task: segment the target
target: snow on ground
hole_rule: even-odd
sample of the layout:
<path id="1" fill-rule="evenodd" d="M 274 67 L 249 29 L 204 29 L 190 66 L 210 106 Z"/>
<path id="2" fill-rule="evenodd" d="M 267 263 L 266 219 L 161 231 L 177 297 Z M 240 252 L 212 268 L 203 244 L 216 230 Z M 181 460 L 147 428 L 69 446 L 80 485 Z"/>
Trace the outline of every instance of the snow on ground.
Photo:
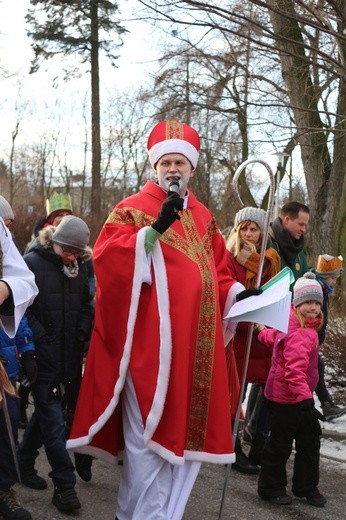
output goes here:
<path id="1" fill-rule="evenodd" d="M 346 466 L 346 414 L 332 421 L 320 422 L 323 435 L 321 443 L 321 455 L 332 459 L 333 460 L 341 461 L 345 462 L 345 468 Z M 318 408 L 317 403 L 316 404 L 316 408 Z"/>
<path id="2" fill-rule="evenodd" d="M 343 469 L 346 469 L 346 440 L 337 440 L 329 438 L 325 438 L 323 437 L 321 441 L 321 445 L 320 454 L 322 458 L 326 458 L 334 462 L 338 462 L 342 464 Z"/>
<path id="3" fill-rule="evenodd" d="M 331 421 L 322 422 L 321 425 L 323 431 L 324 429 L 329 431 L 338 433 L 346 438 L 346 414 L 344 415 Z M 316 406 L 315 404 L 316 408 L 318 408 L 317 404 Z"/>

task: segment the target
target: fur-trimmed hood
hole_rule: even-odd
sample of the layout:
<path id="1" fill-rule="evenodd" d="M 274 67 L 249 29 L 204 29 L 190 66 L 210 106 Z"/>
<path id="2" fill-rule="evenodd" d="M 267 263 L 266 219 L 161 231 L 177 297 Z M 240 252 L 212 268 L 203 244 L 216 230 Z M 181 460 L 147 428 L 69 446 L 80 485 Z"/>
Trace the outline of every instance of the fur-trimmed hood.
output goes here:
<path id="1" fill-rule="evenodd" d="M 48 226 L 40 230 L 38 236 L 31 245 L 28 252 L 34 249 L 36 244 L 41 245 L 45 249 L 52 249 L 53 243 L 52 236 L 56 228 L 56 227 L 52 226 Z M 92 250 L 88 245 L 84 252 L 82 251 L 79 258 L 84 262 L 90 260 L 92 256 Z"/>

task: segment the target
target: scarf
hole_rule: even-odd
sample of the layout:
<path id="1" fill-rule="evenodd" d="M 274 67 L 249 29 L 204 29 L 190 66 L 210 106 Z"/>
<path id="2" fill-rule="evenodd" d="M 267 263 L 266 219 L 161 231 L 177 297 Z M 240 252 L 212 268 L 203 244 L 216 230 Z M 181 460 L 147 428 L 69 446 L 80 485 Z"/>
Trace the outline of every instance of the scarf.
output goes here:
<path id="1" fill-rule="evenodd" d="M 283 228 L 281 219 L 278 217 L 272 222 L 272 229 L 274 233 L 275 239 L 279 247 L 279 254 L 284 258 L 285 262 L 291 269 L 294 265 L 295 260 L 298 255 L 303 249 L 305 244 L 305 239 L 303 234 L 300 239 L 296 240 L 292 238 L 288 231 Z"/>
<path id="2" fill-rule="evenodd" d="M 329 294 L 333 293 L 335 288 L 335 287 L 328 284 L 321 278 L 318 276 L 316 276 L 317 279 L 321 285 L 323 289 L 324 290 Z"/>
<path id="3" fill-rule="evenodd" d="M 266 276 L 269 280 L 278 273 L 280 269 L 280 258 L 277 252 L 273 248 L 269 248 L 265 250 L 264 260 L 262 274 L 262 279 Z M 256 282 L 259 266 L 260 254 L 256 252 L 251 254 L 247 260 L 244 265 L 246 269 L 245 288 L 251 288 L 256 286 Z"/>
<path id="4" fill-rule="evenodd" d="M 322 319 L 318 317 L 313 319 L 306 318 L 305 321 L 305 326 L 308 328 L 313 328 L 317 330 L 317 329 L 321 323 Z"/>
<path id="5" fill-rule="evenodd" d="M 64 264 L 63 267 L 63 271 L 66 276 L 70 278 L 74 278 L 78 276 L 79 270 L 79 266 L 77 260 L 75 259 L 74 261 L 67 265 Z"/>

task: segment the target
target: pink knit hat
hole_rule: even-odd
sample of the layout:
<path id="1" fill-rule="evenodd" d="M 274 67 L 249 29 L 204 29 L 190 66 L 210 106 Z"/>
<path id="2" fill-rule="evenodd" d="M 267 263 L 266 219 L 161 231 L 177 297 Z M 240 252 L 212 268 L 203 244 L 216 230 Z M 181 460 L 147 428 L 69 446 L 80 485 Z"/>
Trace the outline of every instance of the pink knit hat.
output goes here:
<path id="1" fill-rule="evenodd" d="M 315 274 L 311 272 L 307 272 L 300 278 L 296 281 L 293 290 L 293 302 L 294 308 L 306 302 L 311 301 L 315 301 L 323 305 L 323 294 L 322 289 L 320 283 L 316 279 Z"/>

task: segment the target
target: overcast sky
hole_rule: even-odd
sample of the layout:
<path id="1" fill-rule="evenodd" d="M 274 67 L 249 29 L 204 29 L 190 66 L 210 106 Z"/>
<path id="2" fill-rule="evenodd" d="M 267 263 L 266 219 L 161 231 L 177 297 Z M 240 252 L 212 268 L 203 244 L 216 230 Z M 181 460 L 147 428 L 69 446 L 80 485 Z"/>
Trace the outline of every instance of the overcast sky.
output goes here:
<path id="1" fill-rule="evenodd" d="M 81 117 L 82 106 L 86 95 L 90 95 L 90 74 L 81 66 L 80 70 L 83 71 L 81 78 L 66 82 L 62 81 L 61 64 L 58 58 L 48 60 L 37 73 L 30 75 L 28 73 L 33 55 L 30 45 L 31 41 L 26 34 L 25 15 L 30 4 L 29 0 L 0 0 L 0 67 L 7 72 L 5 79 L 1 78 L 0 101 L 0 114 L 2 122 L 0 126 L 0 157 L 8 158 L 11 145 L 11 134 L 14 129 L 18 115 L 18 106 L 21 111 L 25 104 L 25 122 L 16 141 L 17 145 L 31 143 L 36 135 L 38 141 L 41 133 L 49 129 L 49 119 L 52 118 L 52 125 L 57 125 L 52 115 L 63 110 L 54 108 L 59 104 L 64 107 L 67 120 L 63 128 L 68 128 L 67 140 L 71 143 L 71 151 L 74 141 L 78 150 L 84 134 L 84 121 Z M 131 20 L 133 8 L 140 4 L 136 0 L 120 0 L 121 12 L 121 22 L 129 32 L 124 37 L 124 44 L 119 50 L 118 68 L 113 68 L 105 57 L 100 56 L 100 73 L 102 92 L 102 101 L 118 90 L 136 89 L 147 81 L 149 69 L 153 68 L 158 51 L 154 46 L 156 40 L 153 36 L 153 29 L 147 24 Z M 52 88 L 53 82 L 57 88 Z"/>
<path id="2" fill-rule="evenodd" d="M 119 76 L 119 82 L 126 84 L 132 81 L 137 81 L 139 77 L 143 77 L 147 74 L 148 64 L 155 60 L 156 51 L 153 45 L 154 39 L 152 34 L 153 30 L 147 24 L 131 20 L 134 7 L 140 4 L 135 0 L 120 0 L 121 12 L 121 19 L 124 20 L 123 24 L 128 29 L 129 33 L 124 36 L 124 44 L 119 51 L 120 55 L 118 64 L 122 73 Z M 20 71 L 27 72 L 33 55 L 30 46 L 30 40 L 26 34 L 26 27 L 24 18 L 30 4 L 29 0 L 0 0 L 0 43 L 1 63 L 6 64 L 12 73 Z"/>
<path id="3" fill-rule="evenodd" d="M 85 126 L 81 111 L 86 96 L 90 95 L 90 74 L 85 69 L 80 79 L 76 79 L 66 82 L 62 81 L 61 64 L 58 58 L 50 59 L 36 74 L 28 75 L 31 60 L 33 56 L 29 39 L 26 34 L 25 15 L 30 4 L 29 0 L 0 0 L 0 66 L 14 76 L 4 79 L 0 78 L 1 83 L 0 96 L 0 158 L 8 159 L 12 143 L 11 134 L 15 127 L 19 109 L 23 110 L 23 104 L 27 104 L 23 121 L 16 143 L 31 146 L 33 142 L 40 140 L 40 134 L 59 124 L 63 129 L 66 139 L 70 146 L 69 164 L 79 168 L 81 163 L 75 152 L 82 154 Z M 132 88 L 136 90 L 149 79 L 149 72 L 157 69 L 156 60 L 160 53 L 159 45 L 168 34 L 167 26 L 163 26 L 162 32 L 155 30 L 147 23 L 133 20 L 134 15 L 139 17 L 141 5 L 137 0 L 119 0 L 121 12 L 120 20 L 129 32 L 124 37 L 124 44 L 119 50 L 120 57 L 117 62 L 118 68 L 113 68 L 107 59 L 100 55 L 101 100 L 104 106 L 107 97 L 119 90 L 130 92 Z M 271 155 L 273 150 L 262 150 L 272 167 L 276 167 L 276 159 Z M 54 120 L 54 114 L 63 112 L 63 122 Z M 52 88 L 53 82 L 57 88 Z"/>

